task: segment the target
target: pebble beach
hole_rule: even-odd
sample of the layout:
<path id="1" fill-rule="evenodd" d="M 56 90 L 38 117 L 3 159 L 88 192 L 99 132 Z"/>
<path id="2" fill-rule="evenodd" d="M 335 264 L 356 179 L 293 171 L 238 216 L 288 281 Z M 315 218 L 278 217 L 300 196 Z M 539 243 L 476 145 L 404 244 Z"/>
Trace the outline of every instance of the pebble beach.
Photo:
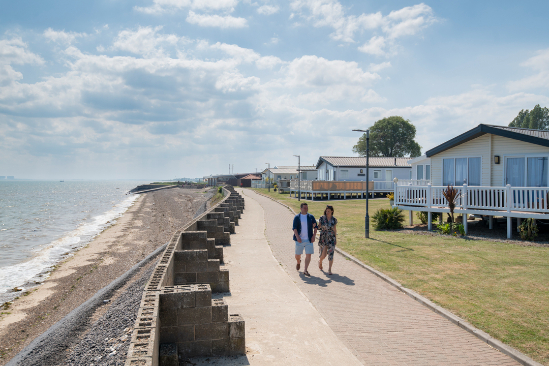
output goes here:
<path id="1" fill-rule="evenodd" d="M 4 365 L 38 336 L 120 276 L 168 241 L 174 231 L 192 220 L 198 212 L 204 210 L 213 192 L 196 189 L 173 188 L 142 194 L 134 203 L 114 224 L 92 240 L 89 244 L 58 265 L 43 284 L 19 297 L 2 310 L 0 318 L 0 365 Z M 62 339 L 54 339 L 56 353 L 41 360 L 40 365 L 100 365 L 122 364 L 125 359 L 130 335 L 144 286 L 157 259 L 153 259 L 99 307 L 95 311 L 76 332 Z"/>

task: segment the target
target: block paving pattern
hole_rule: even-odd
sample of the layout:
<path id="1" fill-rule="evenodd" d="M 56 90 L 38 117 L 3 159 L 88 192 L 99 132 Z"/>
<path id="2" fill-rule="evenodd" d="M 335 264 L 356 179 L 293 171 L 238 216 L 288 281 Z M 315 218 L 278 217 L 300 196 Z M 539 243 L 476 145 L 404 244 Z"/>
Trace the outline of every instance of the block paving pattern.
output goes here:
<path id="1" fill-rule="evenodd" d="M 315 250 L 309 268 L 312 277 L 303 276 L 304 259 L 302 255 L 301 271 L 295 271 L 294 244 L 292 237 L 292 225 L 293 213 L 285 207 L 266 197 L 249 190 L 243 190 L 244 199 L 255 199 L 264 209 L 266 225 L 266 235 L 275 258 L 281 263 L 300 289 L 318 310 L 332 329 L 362 363 L 366 365 L 400 365 L 494 365 L 502 366 L 519 365 L 519 363 L 437 314 L 428 309 L 358 265 L 346 259 L 337 252 L 334 257 L 333 275 L 329 276 L 318 269 L 318 248 L 315 241 Z M 323 266 L 327 269 L 328 264 L 326 259 Z"/>

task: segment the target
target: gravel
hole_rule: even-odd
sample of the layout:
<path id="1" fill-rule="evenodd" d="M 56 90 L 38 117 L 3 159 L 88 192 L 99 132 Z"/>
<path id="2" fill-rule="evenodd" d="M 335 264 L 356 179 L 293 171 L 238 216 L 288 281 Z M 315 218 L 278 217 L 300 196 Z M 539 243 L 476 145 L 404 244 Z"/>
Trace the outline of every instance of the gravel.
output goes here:
<path id="1" fill-rule="evenodd" d="M 72 351 L 63 364 L 74 366 L 115 365 L 123 365 L 126 359 L 133 329 L 137 316 L 144 288 L 154 269 L 154 266 L 150 266 L 145 272 L 124 291 L 117 298 L 102 317 L 91 325 L 90 329 L 76 346 L 72 348 Z"/>

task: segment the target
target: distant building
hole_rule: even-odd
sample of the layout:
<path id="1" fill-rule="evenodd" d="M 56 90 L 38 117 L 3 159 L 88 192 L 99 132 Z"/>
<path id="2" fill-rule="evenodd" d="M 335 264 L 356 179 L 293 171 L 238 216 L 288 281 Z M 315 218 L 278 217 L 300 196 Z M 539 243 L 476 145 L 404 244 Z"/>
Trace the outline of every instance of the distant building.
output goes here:
<path id="1" fill-rule="evenodd" d="M 10 180 L 14 180 L 15 179 L 14 176 L 7 176 L 7 179 Z"/>

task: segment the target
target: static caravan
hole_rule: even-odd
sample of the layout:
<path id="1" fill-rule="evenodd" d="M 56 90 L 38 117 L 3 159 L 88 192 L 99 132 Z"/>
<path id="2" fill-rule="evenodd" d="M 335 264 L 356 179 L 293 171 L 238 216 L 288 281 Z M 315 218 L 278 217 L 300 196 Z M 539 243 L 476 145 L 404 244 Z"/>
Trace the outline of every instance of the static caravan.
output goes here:
<path id="1" fill-rule="evenodd" d="M 398 185 L 395 189 L 395 205 L 403 209 L 433 212 L 448 212 L 447 203 L 441 193 L 448 185 L 457 187 L 461 190 L 456 212 L 476 214 L 490 217 L 490 227 L 493 216 L 503 216 L 508 218 L 508 237 L 511 237 L 511 218 L 517 218 L 519 224 L 522 218 L 549 219 L 549 190 L 548 186 L 549 176 L 549 131 L 480 124 L 480 125 L 426 152 L 425 159 L 430 159 L 430 183 L 427 187 Z M 464 223 L 465 229 L 467 225 L 466 219 Z"/>

